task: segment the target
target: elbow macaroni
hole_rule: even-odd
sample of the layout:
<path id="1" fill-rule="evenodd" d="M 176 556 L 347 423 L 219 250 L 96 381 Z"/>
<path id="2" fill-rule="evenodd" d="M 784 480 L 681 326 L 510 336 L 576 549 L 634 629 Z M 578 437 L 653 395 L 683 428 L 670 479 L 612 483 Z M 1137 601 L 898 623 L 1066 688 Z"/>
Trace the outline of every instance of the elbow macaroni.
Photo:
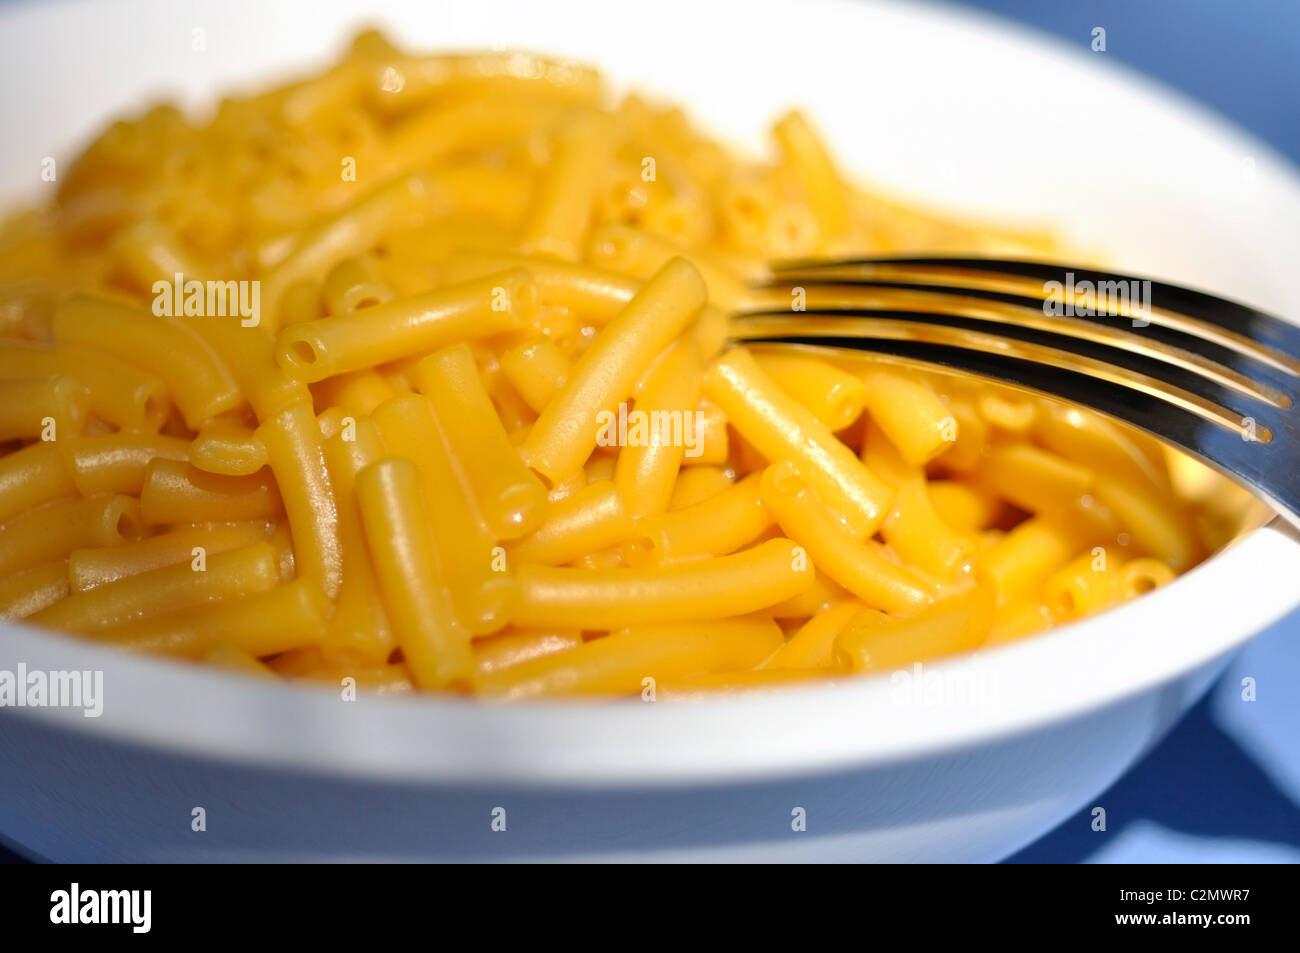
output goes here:
<path id="1" fill-rule="evenodd" d="M 878 360 L 726 344 L 727 312 L 749 296 L 746 283 L 771 257 L 914 250 L 1046 253 L 1047 239 L 944 223 L 854 187 L 800 113 L 776 123 L 774 162 L 735 160 L 668 110 L 631 96 L 612 105 L 596 72 L 519 53 L 410 57 L 368 32 L 336 70 L 278 91 L 227 102 L 205 126 L 162 108 L 107 130 L 62 178 L 51 215 L 16 218 L 1 228 L 0 321 L 0 614 L 123 646 L 275 677 L 356 678 L 363 685 L 524 698 L 572 693 L 635 694 L 660 681 L 668 698 L 880 670 L 1016 638 L 1163 586 L 1222 542 L 1223 507 L 1207 522 L 1178 487 L 1182 474 L 1149 439 L 1088 412 L 1010 390 Z"/>

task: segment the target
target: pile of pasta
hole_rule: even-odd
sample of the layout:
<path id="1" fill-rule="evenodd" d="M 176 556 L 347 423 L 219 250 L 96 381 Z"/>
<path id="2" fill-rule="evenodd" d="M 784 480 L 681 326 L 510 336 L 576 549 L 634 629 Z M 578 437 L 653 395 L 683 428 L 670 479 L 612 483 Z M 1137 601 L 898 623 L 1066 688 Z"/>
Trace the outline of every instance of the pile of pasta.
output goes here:
<path id="1" fill-rule="evenodd" d="M 610 93 L 591 68 L 523 53 L 412 56 L 369 31 L 326 73 L 262 94 L 226 100 L 203 122 L 164 105 L 108 127 L 55 181 L 53 198 L 0 228 L 0 615 L 134 649 L 283 677 L 512 698 L 571 693 L 664 697 L 886 670 L 1023 636 L 1134 597 L 1186 570 L 1229 536 L 1242 506 L 1209 472 L 1092 413 L 991 385 L 882 362 L 728 343 L 728 318 L 768 259 L 856 251 L 1052 252 L 1050 238 L 946 221 L 849 184 L 800 113 L 778 120 L 772 160 L 740 159 L 693 129 L 680 110 Z M 608 420 L 636 413 L 682 422 L 675 439 L 638 440 Z"/>

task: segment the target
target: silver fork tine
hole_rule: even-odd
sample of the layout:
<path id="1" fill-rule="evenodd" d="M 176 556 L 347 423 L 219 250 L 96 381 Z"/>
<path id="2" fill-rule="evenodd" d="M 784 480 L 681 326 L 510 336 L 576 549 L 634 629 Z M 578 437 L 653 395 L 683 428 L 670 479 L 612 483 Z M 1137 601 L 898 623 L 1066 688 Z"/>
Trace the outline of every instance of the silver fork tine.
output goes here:
<path id="1" fill-rule="evenodd" d="M 1253 308 L 1202 292 L 1145 278 L 1033 261 L 972 258 L 914 257 L 863 257 L 859 258 L 781 261 L 770 265 L 771 275 L 784 284 L 799 275 L 807 275 L 810 281 L 825 278 L 827 273 L 855 269 L 855 278 L 929 284 L 938 277 L 954 279 L 950 287 L 970 288 L 961 279 L 975 277 L 1032 279 L 1040 289 L 1034 300 L 1043 301 L 1042 285 L 1050 281 L 1064 282 L 1068 272 L 1076 282 L 1090 281 L 1096 287 L 1100 282 L 1150 282 L 1151 294 L 1158 311 L 1187 316 L 1195 322 L 1187 329 L 1202 331 L 1198 336 L 1229 346 L 1235 341 L 1247 347 L 1243 353 L 1258 353 L 1261 347 L 1277 352 L 1296 374 L 1300 371 L 1300 328 Z"/>
<path id="2" fill-rule="evenodd" d="M 823 290 L 834 303 L 824 307 L 819 300 L 809 307 L 823 313 L 848 309 L 865 297 L 902 308 L 924 312 L 926 303 L 968 318 L 982 320 L 989 328 L 1026 326 L 1086 340 L 1097 340 L 1198 372 L 1222 384 L 1285 406 L 1285 392 L 1300 383 L 1300 362 L 1292 362 L 1282 353 L 1260 347 L 1245 351 L 1240 347 L 1233 348 L 1177 328 L 1153 322 L 1144 327 L 1128 327 L 1126 317 L 1107 313 L 1066 317 L 1045 315 L 1043 298 L 996 290 L 860 278 L 823 280 L 804 274 L 795 279 L 809 280 L 819 299 Z M 784 305 L 795 280 L 774 278 L 759 286 L 780 295 Z M 745 314 L 762 313 L 752 307 Z"/>
<path id="3" fill-rule="evenodd" d="M 865 309 L 817 310 L 802 314 L 779 312 L 737 314 L 731 334 L 736 340 L 824 344 L 832 339 L 841 347 L 846 340 L 872 342 L 870 349 L 883 350 L 879 342 L 913 341 L 964 349 L 986 355 L 1007 355 L 1055 367 L 1072 368 L 1127 388 L 1162 398 L 1221 427 L 1240 433 L 1247 429 L 1246 417 L 1259 424 L 1259 414 L 1243 413 L 1241 408 L 1276 411 L 1276 405 L 1228 390 L 1192 372 L 1171 367 L 1104 345 L 1099 345 L 1003 324 L 995 333 L 962 318 L 944 314 Z"/>
<path id="4" fill-rule="evenodd" d="M 807 312 L 773 308 L 740 312 L 734 316 L 731 338 L 738 341 L 874 353 L 912 364 L 933 365 L 986 376 L 1096 409 L 1172 443 L 1258 492 L 1289 521 L 1300 529 L 1300 414 L 1294 407 L 1300 364 L 1300 330 L 1248 307 L 1154 281 L 1150 304 L 1171 319 L 1158 336 L 1159 347 L 1136 347 L 1112 326 L 1082 333 L 1065 318 L 1042 319 L 1042 297 L 961 286 L 960 279 L 998 274 L 1036 281 L 1062 280 L 1064 267 L 1028 262 L 927 258 L 798 262 L 775 265 L 765 287 L 789 289 L 792 283 L 804 284 L 811 300 L 816 290 L 920 291 L 929 295 L 930 310 L 881 307 L 819 307 L 809 300 Z M 968 298 L 1015 308 L 1010 314 L 971 316 Z M 1077 280 L 1132 280 L 1085 269 L 1072 270 Z M 1214 329 L 1241 340 L 1228 347 Z M 832 277 L 848 268 L 859 273 L 850 278 Z M 1266 348 L 1272 359 L 1262 361 L 1257 354 Z M 1016 323 L 1015 314 L 1038 319 Z M 1186 303 L 1188 313 L 1172 307 Z"/>

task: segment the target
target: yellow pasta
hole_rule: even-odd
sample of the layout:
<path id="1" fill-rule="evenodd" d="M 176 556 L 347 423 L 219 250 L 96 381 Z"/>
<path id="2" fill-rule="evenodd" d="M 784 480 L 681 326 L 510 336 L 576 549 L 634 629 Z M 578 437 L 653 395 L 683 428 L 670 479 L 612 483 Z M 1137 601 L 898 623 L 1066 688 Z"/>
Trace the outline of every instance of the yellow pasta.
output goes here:
<path id="1" fill-rule="evenodd" d="M 708 465 L 688 468 L 681 471 L 675 484 L 669 506 L 670 511 L 681 510 L 716 495 L 733 485 L 733 480 L 727 470 L 719 466 Z"/>
<path id="2" fill-rule="evenodd" d="M 525 127 L 544 118 L 563 118 L 563 111 L 541 104 L 480 101 L 453 102 L 444 108 L 434 107 L 397 125 L 387 143 L 382 160 L 390 171 L 406 172 L 413 169 L 438 164 L 459 149 L 489 149 L 497 145 L 503 137 L 508 140 L 520 134 Z M 479 186 L 470 188 L 469 202 L 480 212 L 490 211 L 503 188 L 516 184 L 513 179 L 497 177 L 492 188 L 492 169 L 470 168 Z M 424 191 L 437 194 L 440 177 L 425 177 Z M 464 190 L 466 182 L 456 183 Z M 514 208 L 516 216 L 522 209 Z"/>
<path id="3" fill-rule="evenodd" d="M 392 399 L 376 410 L 374 418 L 388 453 L 415 463 L 424 500 L 437 502 L 437 511 L 426 501 L 424 506 L 438 568 L 436 576 L 446 581 L 458 623 L 474 635 L 497 631 L 506 624 L 509 605 L 514 595 L 514 583 L 505 553 L 474 507 L 472 496 L 455 467 L 455 463 L 427 399 L 419 395 L 408 395 Z"/>
<path id="4" fill-rule="evenodd" d="M 809 205 L 826 240 L 833 240 L 841 236 L 849 224 L 847 215 L 848 199 L 847 191 L 830 157 L 806 119 L 799 112 L 790 112 L 774 124 L 774 134 L 785 162 L 793 171 L 807 195 Z"/>
<path id="5" fill-rule="evenodd" d="M 71 592 L 67 561 L 55 560 L 13 573 L 0 582 L 0 619 L 20 619 L 28 617 L 67 597 Z"/>
<path id="6" fill-rule="evenodd" d="M 280 372 L 273 357 L 274 340 L 266 326 L 245 327 L 240 319 L 207 316 L 199 318 L 179 318 L 176 323 L 185 322 L 223 361 L 230 371 L 248 404 L 260 420 L 275 414 L 287 406 L 306 397 L 308 393 L 306 386 L 300 381 Z"/>
<path id="7" fill-rule="evenodd" d="M 223 641 L 213 646 L 202 658 L 210 666 L 227 669 L 256 677 L 274 679 L 275 675 L 274 671 L 251 655 L 231 643 Z"/>
<path id="8" fill-rule="evenodd" d="M 387 661 L 395 645 L 390 624 L 379 595 L 375 570 L 365 539 L 355 482 L 359 470 L 385 456 L 378 429 L 369 417 L 351 418 L 335 407 L 321 415 L 319 422 L 323 439 L 323 449 L 332 487 L 338 501 L 338 533 L 342 558 L 342 581 L 339 593 L 322 640 L 321 651 L 329 658 L 342 657 L 359 659 L 363 664 L 380 665 Z"/>
<path id="9" fill-rule="evenodd" d="M 1048 628 L 1057 622 L 1057 618 L 1044 602 L 1037 591 L 1013 598 L 996 609 L 992 626 L 988 636 L 988 644 L 996 644 L 1020 639 Z"/>
<path id="10" fill-rule="evenodd" d="M 462 344 L 431 355 L 418 364 L 413 375 L 417 388 L 429 399 L 452 454 L 460 460 L 479 512 L 497 539 L 517 538 L 534 530 L 545 517 L 546 489 L 527 467 L 513 446 L 493 407 L 468 347 Z"/>
<path id="11" fill-rule="evenodd" d="M 252 429 L 230 420 L 218 419 L 205 424 L 189 447 L 188 460 L 197 468 L 206 472 L 231 476 L 247 476 L 255 473 L 267 464 L 267 448 Z"/>
<path id="12" fill-rule="evenodd" d="M 1071 505 L 1091 489 L 1095 479 L 1095 473 L 1089 468 L 1072 462 L 1031 444 L 1011 444 L 993 449 L 985 465 L 984 476 L 996 485 L 1009 501 L 1027 511 L 1036 513 L 1061 509 Z"/>
<path id="13" fill-rule="evenodd" d="M 525 566 L 518 570 L 519 595 L 511 619 L 515 625 L 603 628 L 607 629 L 639 624 L 715 619 L 750 613 L 777 603 L 806 589 L 813 581 L 812 565 L 789 539 L 771 539 L 747 551 L 699 562 L 651 569 L 595 570 Z"/>
<path id="14" fill-rule="evenodd" d="M 500 363 L 502 372 L 517 392 L 535 413 L 540 413 L 549 403 L 566 382 L 571 371 L 571 362 L 561 349 L 550 338 L 542 337 L 528 343 L 514 347 L 502 354 Z"/>
<path id="15" fill-rule="evenodd" d="M 896 487 L 897 495 L 889 514 L 881 525 L 880 535 L 906 565 L 914 566 L 933 578 L 946 581 L 973 568 L 976 545 L 973 538 L 960 536 L 941 518 L 933 503 L 923 470 L 904 461 L 900 452 L 872 425 L 863 434 L 862 456 L 871 468 Z"/>
<path id="16" fill-rule="evenodd" d="M 582 482 L 588 484 L 613 480 L 618 458 L 617 455 L 606 451 L 602 447 L 598 449 L 588 460 L 580 476 L 585 476 L 585 481 L 581 481 L 576 489 L 581 489 Z"/>
<path id="17" fill-rule="evenodd" d="M 572 565 L 577 568 L 597 570 L 622 568 L 625 564 L 621 548 L 617 547 L 610 548 L 586 554 L 573 561 Z"/>
<path id="18" fill-rule="evenodd" d="M 1143 448 L 1143 442 L 1132 432 L 1086 409 L 1047 401 L 1035 416 L 1034 436 L 1046 449 L 1066 458 L 1121 479 L 1143 483 L 1165 490 L 1169 488 L 1169 475 Z"/>
<path id="19" fill-rule="evenodd" d="M 817 420 L 834 433 L 851 426 L 860 416 L 866 404 L 866 389 L 861 379 L 823 361 L 796 355 L 762 352 L 755 356 L 759 366 L 779 387 L 813 414 Z"/>
<path id="20" fill-rule="evenodd" d="M 632 534 L 634 525 L 622 495 L 610 480 L 597 480 L 552 505 L 545 522 L 535 531 L 506 548 L 510 565 L 530 563 L 549 565 L 564 565 L 586 554 L 603 550 L 621 543 Z"/>
<path id="21" fill-rule="evenodd" d="M 530 660 L 481 677 L 479 690 L 488 695 L 499 695 L 515 699 L 566 693 L 615 694 L 637 693 L 654 686 L 658 679 L 669 680 L 701 672 L 743 668 L 758 664 L 781 644 L 780 628 L 770 621 L 737 619 L 704 624 L 656 625 L 650 621 L 565 651 Z"/>
<path id="22" fill-rule="evenodd" d="M 1047 577 L 1043 584 L 1042 601 L 1057 619 L 1073 619 L 1105 609 L 1117 602 L 1121 594 L 1120 571 L 1114 558 L 1108 560 L 1104 551 L 1099 550 L 1096 554 L 1084 553 Z"/>
<path id="23" fill-rule="evenodd" d="M 303 579 L 257 592 L 243 599 L 227 598 L 197 609 L 184 608 L 135 622 L 127 627 L 116 627 L 101 633 L 104 641 L 134 649 L 188 658 L 202 658 L 223 642 L 233 645 L 256 659 L 315 644 L 325 622 L 328 604 L 318 587 Z"/>
<path id="24" fill-rule="evenodd" d="M 19 439 L 56 439 L 60 434 L 70 436 L 79 432 L 85 422 L 87 395 L 85 389 L 73 378 L 65 376 L 49 376 L 6 381 L 0 381 L 0 441 Z"/>
<path id="25" fill-rule="evenodd" d="M 529 661 L 578 647 L 583 641 L 581 633 L 576 630 L 512 630 L 496 635 L 476 639 L 473 645 L 477 670 L 480 676 L 499 671 Z"/>
<path id="26" fill-rule="evenodd" d="M 78 437 L 70 440 L 58 441 L 57 446 L 63 455 L 77 491 L 87 496 L 99 493 L 120 493 L 137 496 L 141 493 L 150 464 L 159 460 L 181 462 L 187 459 L 189 451 L 185 441 L 177 438 L 158 435 L 119 432 L 114 434 Z"/>
<path id="27" fill-rule="evenodd" d="M 787 622 L 813 617 L 826 610 L 836 603 L 853 599 L 852 594 L 824 574 L 818 574 L 813 583 L 805 592 L 799 593 L 773 606 L 769 610 L 773 617 Z"/>
<path id="28" fill-rule="evenodd" d="M 517 51 L 501 52 L 471 52 L 446 55 L 434 58 L 410 56 L 396 52 L 387 39 L 371 31 L 360 36 L 380 52 L 377 63 L 367 62 L 367 91 L 372 101 L 385 112 L 410 110 L 412 106 L 436 97 L 467 91 L 497 94 L 508 100 L 534 106 L 541 104 L 595 105 L 603 85 L 599 72 L 580 64 Z M 401 82 L 392 81 L 395 73 Z"/>
<path id="29" fill-rule="evenodd" d="M 195 275 L 200 272 L 192 257 L 182 249 L 166 228 L 154 222 L 139 222 L 124 229 L 114 238 L 113 249 L 118 264 L 126 273 L 128 278 L 141 287 L 150 287 L 158 276 L 180 274 Z"/>
<path id="30" fill-rule="evenodd" d="M 85 498 L 51 503 L 28 510 L 0 525 L 0 576 L 52 559 L 65 557 L 76 548 L 116 545 L 138 536 L 141 531 L 140 505 L 132 497 L 102 494 Z"/>
<path id="31" fill-rule="evenodd" d="M 363 257 L 351 257 L 342 260 L 327 273 L 321 287 L 321 294 L 328 314 L 349 313 L 391 301 L 394 297 L 394 293 L 384 280 L 373 263 Z"/>
<path id="32" fill-rule="evenodd" d="M 196 524 L 146 538 L 114 545 L 74 550 L 69 555 L 66 572 L 73 591 L 82 592 L 121 578 L 180 563 L 190 563 L 192 568 L 205 566 L 207 556 L 254 544 L 267 538 L 271 532 L 271 524 L 259 520 L 240 523 Z"/>
<path id="33" fill-rule="evenodd" d="M 874 618 L 885 618 L 884 614 L 852 600 L 835 604 L 815 614 L 768 659 L 762 664 L 765 669 L 827 668 L 836 665 L 834 649 L 835 641 L 839 634 L 855 622 L 866 625 Z"/>
<path id="34" fill-rule="evenodd" d="M 284 511 L 278 489 L 269 472 L 263 471 L 248 477 L 230 477 L 206 473 L 188 464 L 157 457 L 148 466 L 140 496 L 141 515 L 147 525 L 158 526 L 202 522 L 226 522 L 276 518 Z"/>
<path id="35" fill-rule="evenodd" d="M 1113 512 L 1147 554 L 1163 561 L 1176 571 L 1183 571 L 1192 566 L 1203 554 L 1184 513 L 1165 496 L 1138 484 L 1130 484 L 1111 477 L 1103 477 L 1097 481 L 1094 491 L 1098 500 Z"/>
<path id="36" fill-rule="evenodd" d="M 1027 395 L 1019 394 L 1000 388 L 980 393 L 976 398 L 976 406 L 979 414 L 987 424 L 1014 433 L 1023 433 L 1028 431 L 1037 420 L 1039 404 Z"/>
<path id="37" fill-rule="evenodd" d="M 535 306 L 535 293 L 525 272 L 517 270 L 353 313 L 337 315 L 289 326 L 277 337 L 275 357 L 280 367 L 299 380 L 313 382 L 338 374 L 366 368 L 416 353 L 424 352 L 468 338 L 495 334 L 520 327 Z"/>
<path id="38" fill-rule="evenodd" d="M 1146 558 L 1138 558 L 1130 561 L 1123 566 L 1120 575 L 1120 598 L 1132 598 L 1168 583 L 1175 577 L 1175 572 L 1168 564 L 1156 559 Z"/>
<path id="39" fill-rule="evenodd" d="M 702 398 L 696 410 L 696 426 L 698 434 L 698 453 L 683 460 L 683 466 L 694 465 L 718 466 L 726 464 L 730 457 L 730 442 L 728 434 L 726 417 L 718 406 L 706 398 Z"/>
<path id="40" fill-rule="evenodd" d="M 603 113 L 592 111 L 578 113 L 560 136 L 556 156 L 543 183 L 534 208 L 525 224 L 521 243 L 525 250 L 563 259 L 577 259 L 590 221 L 600 169 L 604 166 L 612 149 L 614 132 L 610 118 Z"/>
<path id="41" fill-rule="evenodd" d="M 67 464 L 60 445 L 55 442 L 36 442 L 0 458 L 0 525 L 17 515 L 46 503 L 76 494 L 78 490 L 71 468 Z"/>
<path id="42" fill-rule="evenodd" d="M 77 295 L 67 299 L 56 310 L 52 320 L 52 332 L 58 345 L 101 351 L 137 367 L 162 380 L 189 427 L 194 430 L 213 417 L 239 406 L 242 400 L 239 388 L 230 370 L 201 338 L 185 323 L 159 321 L 143 309 L 137 310 L 109 300 Z"/>
<path id="43" fill-rule="evenodd" d="M 775 522 L 759 493 L 761 475 L 752 474 L 739 482 L 703 500 L 668 513 L 639 521 L 636 527 L 636 535 L 625 548 L 625 557 L 630 565 L 652 565 L 665 564 L 707 556 L 727 555 L 750 544 Z"/>
<path id="44" fill-rule="evenodd" d="M 958 534 L 973 535 L 988 525 L 992 520 L 995 512 L 993 504 L 988 495 L 967 484 L 951 480 L 933 480 L 926 483 L 926 491 L 936 515 Z"/>
<path id="45" fill-rule="evenodd" d="M 961 594 L 955 595 L 907 618 L 884 620 L 873 619 L 849 628 L 837 637 L 834 644 L 835 655 L 839 662 L 854 671 L 909 669 L 914 663 L 972 649 L 982 643 L 987 637 L 993 619 L 993 592 L 986 587 L 977 584 Z"/>
<path id="46" fill-rule="evenodd" d="M 536 419 L 536 415 L 502 372 L 500 362 L 492 355 L 486 357 L 476 356 L 475 360 L 479 362 L 485 388 L 494 413 L 512 446 L 516 445 L 522 434 Z"/>
<path id="47" fill-rule="evenodd" d="M 279 312 L 278 317 L 281 327 L 306 321 L 315 320 L 323 316 L 323 311 L 320 288 L 316 282 L 310 279 L 303 279 L 290 284 L 282 294 L 278 303 Z"/>
<path id="48" fill-rule="evenodd" d="M 854 453 L 834 436 L 812 413 L 782 392 L 744 349 L 734 349 L 714 364 L 705 378 L 706 393 L 724 412 L 730 422 L 770 461 L 788 459 L 797 465 L 819 494 L 858 539 L 866 537 L 879 526 L 895 492 L 860 461 Z"/>
<path id="49" fill-rule="evenodd" d="M 262 303 L 267 325 L 273 332 L 281 326 L 278 318 L 280 302 L 288 288 L 303 280 L 323 280 L 329 269 L 343 259 L 357 255 L 375 243 L 394 222 L 404 221 L 403 214 L 409 216 L 412 204 L 420 206 L 429 187 L 426 179 L 419 176 L 402 176 L 382 185 L 359 199 L 351 206 L 315 225 L 296 238 L 288 255 L 267 273 Z"/>
<path id="50" fill-rule="evenodd" d="M 588 242 L 588 253 L 593 262 L 612 270 L 626 272 L 648 279 L 675 257 L 681 257 L 682 249 L 671 242 L 645 230 L 618 224 L 608 224 L 596 230 Z M 709 288 L 709 299 L 726 308 L 739 306 L 746 298 L 742 277 L 723 261 L 707 252 L 695 251 L 690 257 Z"/>
<path id="51" fill-rule="evenodd" d="M 908 569 L 890 562 L 870 541 L 861 543 L 818 498 L 799 470 L 787 460 L 770 466 L 760 480 L 760 497 L 779 525 L 806 549 L 813 563 L 838 583 L 870 605 L 890 612 L 906 614 L 924 606 L 932 599 L 923 581 Z"/>
<path id="52" fill-rule="evenodd" d="M 1078 533 L 1063 525 L 1040 517 L 1035 517 L 1018 525 L 984 554 L 980 567 L 994 582 L 1000 604 L 1042 582 L 1046 576 L 1064 564 L 1074 553 L 1078 552 L 1084 541 Z"/>
<path id="53" fill-rule="evenodd" d="M 279 574 L 274 549 L 268 542 L 213 555 L 203 571 L 195 571 L 188 563 L 165 567 L 122 578 L 70 596 L 33 615 L 32 621 L 42 625 L 81 632 L 92 632 L 130 624 L 138 620 L 229 598 L 237 598 L 269 589 L 279 581 Z"/>
<path id="54" fill-rule="evenodd" d="M 415 464 L 400 458 L 387 458 L 369 465 L 357 475 L 357 492 L 367 541 L 386 604 L 404 654 L 420 688 L 469 688 L 475 671 L 469 636 L 456 620 L 446 594 L 436 582 L 438 562 L 427 527 L 429 521 Z"/>
<path id="55" fill-rule="evenodd" d="M 259 426 L 256 436 L 266 448 L 269 467 L 275 479 L 292 535 L 296 572 L 300 578 L 311 579 L 331 599 L 337 595 L 341 584 L 342 558 L 338 530 L 338 508 L 325 463 L 320 430 L 310 402 L 303 401 L 292 405 Z"/>
<path id="56" fill-rule="evenodd" d="M 445 268 L 450 280 L 469 280 L 516 268 L 523 268 L 532 276 L 542 300 L 580 313 L 595 323 L 606 324 L 630 301 L 642 284 L 639 280 L 614 271 L 608 271 L 585 264 L 557 261 L 534 255 L 515 254 L 507 251 L 476 248 L 462 248 L 454 251 L 448 256 Z"/>
<path id="57" fill-rule="evenodd" d="M 317 405 L 329 408 L 340 408 L 358 416 L 370 415 L 375 408 L 388 399 L 397 395 L 397 391 L 383 376 L 373 370 L 367 369 L 325 379 L 312 387 Z"/>
<path id="58" fill-rule="evenodd" d="M 673 259 L 654 275 L 584 353 L 567 382 L 538 419 L 521 448 L 527 463 L 547 480 L 556 484 L 578 470 L 597 444 L 601 413 L 614 414 L 618 403 L 630 397 L 637 381 L 653 360 L 683 330 L 702 308 L 707 293 L 698 273 L 686 260 Z"/>
<path id="59" fill-rule="evenodd" d="M 43 343 L 0 339 L 0 381 L 36 376 L 61 375 L 74 379 L 86 389 L 88 412 L 108 423 L 121 428 L 155 431 L 163 424 L 170 405 L 163 380 L 107 353 L 85 348 L 62 346 L 53 347 Z"/>
<path id="60" fill-rule="evenodd" d="M 1160 588 L 1234 535 L 1251 510 L 1217 475 L 1106 417 L 1009 386 L 850 353 L 733 344 L 732 313 L 770 300 L 751 288 L 782 257 L 948 252 L 1036 257 L 1060 252 L 1051 236 L 946 220 L 856 186 L 802 112 L 777 119 L 770 156 L 739 159 L 695 128 L 682 110 L 610 91 L 591 67 L 514 51 L 419 56 L 368 30 L 335 67 L 277 89 L 226 101 L 201 120 L 163 106 L 109 126 L 61 175 L 41 208 L 0 221 L 0 614 L 110 644 L 260 676 L 389 691 L 444 691 L 516 699 L 579 693 L 668 699 L 794 687 L 889 669 L 1024 637 Z"/>
<path id="61" fill-rule="evenodd" d="M 694 341 L 685 340 L 674 345 L 656 361 L 637 393 L 634 413 L 639 415 L 637 423 L 646 422 L 643 439 L 633 439 L 634 430 L 629 430 L 629 442 L 620 450 L 613 480 L 634 518 L 643 518 L 664 512 L 670 503 L 673 486 L 685 455 L 698 453 L 701 448 L 694 411 L 699 395 L 700 363 Z"/>
<path id="62" fill-rule="evenodd" d="M 945 469 L 958 474 L 969 474 L 976 471 L 984 462 L 986 449 L 991 446 L 990 427 L 976 410 L 972 401 L 961 396 L 950 396 L 947 401 L 948 411 L 955 425 L 955 438 L 941 454 L 942 462 Z"/>
<path id="63" fill-rule="evenodd" d="M 944 451 L 956 438 L 958 431 L 955 419 L 931 386 L 923 378 L 889 369 L 876 369 L 863 375 L 866 405 L 872 418 L 895 446 L 906 461 L 914 465 L 924 464 Z"/>

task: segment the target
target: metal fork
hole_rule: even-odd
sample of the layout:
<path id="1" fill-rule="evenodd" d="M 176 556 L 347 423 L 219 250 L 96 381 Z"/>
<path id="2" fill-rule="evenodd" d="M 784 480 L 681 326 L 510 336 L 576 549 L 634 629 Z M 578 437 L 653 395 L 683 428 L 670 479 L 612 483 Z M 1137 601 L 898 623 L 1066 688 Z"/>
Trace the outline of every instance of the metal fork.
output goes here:
<path id="1" fill-rule="evenodd" d="M 1294 405 L 1300 385 L 1300 328 L 1241 304 L 1163 282 L 1049 263 L 971 258 L 870 258 L 780 262 L 752 286 L 755 296 L 733 315 L 731 340 L 874 352 L 908 364 L 939 366 L 994 378 L 1047 396 L 1067 399 L 1131 424 L 1190 453 L 1258 494 L 1289 522 L 1300 529 L 1300 413 Z"/>

